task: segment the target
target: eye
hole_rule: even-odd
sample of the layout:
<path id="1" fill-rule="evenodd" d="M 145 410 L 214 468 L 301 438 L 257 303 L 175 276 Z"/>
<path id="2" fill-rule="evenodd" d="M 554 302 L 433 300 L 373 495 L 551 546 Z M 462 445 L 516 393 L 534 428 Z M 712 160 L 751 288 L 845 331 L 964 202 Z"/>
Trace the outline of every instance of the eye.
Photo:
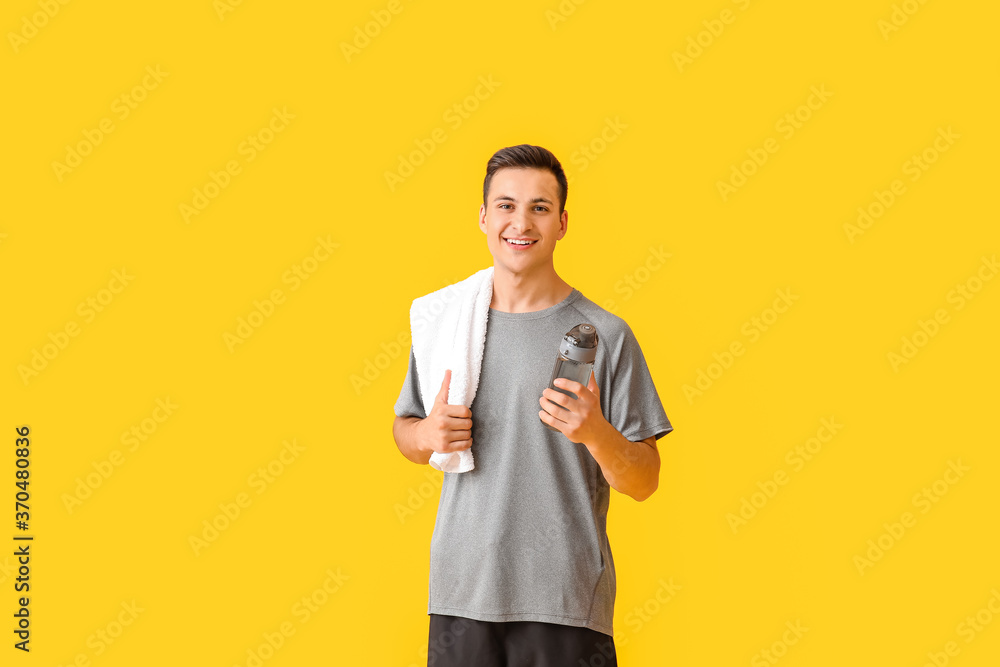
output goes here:
<path id="1" fill-rule="evenodd" d="M 498 205 L 500 206 L 498 207 L 502 208 L 508 206 L 510 206 L 511 205 L 506 203 L 502 203 Z"/>
<path id="2" fill-rule="evenodd" d="M 548 208 L 542 205 L 536 205 L 535 209 L 539 209 L 544 212 L 544 211 L 548 211 Z"/>

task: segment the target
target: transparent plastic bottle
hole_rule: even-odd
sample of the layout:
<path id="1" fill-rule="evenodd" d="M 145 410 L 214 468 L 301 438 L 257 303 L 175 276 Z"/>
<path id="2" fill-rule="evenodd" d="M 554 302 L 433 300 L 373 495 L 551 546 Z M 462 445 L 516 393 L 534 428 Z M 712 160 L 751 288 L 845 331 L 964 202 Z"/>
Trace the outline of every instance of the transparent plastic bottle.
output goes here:
<path id="1" fill-rule="evenodd" d="M 583 323 L 574 327 L 562 338 L 550 381 L 549 388 L 567 395 L 575 399 L 577 395 L 567 390 L 554 386 L 554 380 L 561 377 L 587 385 L 593 368 L 597 350 L 598 336 L 596 328 L 592 324 Z M 541 422 L 551 431 L 560 432 L 556 429 L 543 421 Z"/>

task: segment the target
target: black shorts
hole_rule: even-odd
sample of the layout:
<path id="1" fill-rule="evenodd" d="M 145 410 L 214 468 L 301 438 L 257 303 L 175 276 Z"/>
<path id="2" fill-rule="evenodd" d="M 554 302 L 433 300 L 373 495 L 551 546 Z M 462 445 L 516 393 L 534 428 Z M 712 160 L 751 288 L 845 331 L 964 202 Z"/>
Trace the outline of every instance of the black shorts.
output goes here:
<path id="1" fill-rule="evenodd" d="M 488 622 L 448 615 L 430 614 L 427 667 L 618 667 L 613 637 L 589 628 L 531 621 Z"/>

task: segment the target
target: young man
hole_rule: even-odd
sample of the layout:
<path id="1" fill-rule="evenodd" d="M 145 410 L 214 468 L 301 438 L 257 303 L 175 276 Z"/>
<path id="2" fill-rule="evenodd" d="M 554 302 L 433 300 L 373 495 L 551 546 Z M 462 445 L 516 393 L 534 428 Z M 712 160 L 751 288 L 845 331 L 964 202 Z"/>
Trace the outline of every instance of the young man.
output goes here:
<path id="1" fill-rule="evenodd" d="M 479 222 L 494 260 L 494 282 L 478 389 L 471 407 L 446 404 L 451 372 L 445 371 L 440 392 L 428 414 L 421 401 L 413 349 L 403 388 L 394 407 L 393 438 L 404 457 L 426 465 L 432 453 L 474 448 L 475 467 L 470 472 L 445 474 L 431 543 L 428 665 L 492 667 L 510 665 L 617 665 L 612 622 L 617 579 L 605 525 L 611 488 L 642 502 L 657 489 L 660 460 L 655 441 L 673 430 L 660 401 L 638 342 L 625 321 L 595 304 L 555 273 L 552 253 L 567 231 L 566 177 L 554 154 L 539 146 L 521 145 L 500 149 L 488 162 Z M 587 385 L 565 380 L 560 386 L 576 398 L 547 388 L 562 335 L 580 323 L 594 324 L 600 336 L 594 370 Z"/>

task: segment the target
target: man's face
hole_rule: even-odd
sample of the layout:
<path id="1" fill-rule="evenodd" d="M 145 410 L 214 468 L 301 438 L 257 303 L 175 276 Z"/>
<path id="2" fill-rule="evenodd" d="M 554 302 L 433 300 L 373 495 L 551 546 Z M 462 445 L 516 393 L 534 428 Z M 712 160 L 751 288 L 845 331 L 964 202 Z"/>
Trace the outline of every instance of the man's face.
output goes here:
<path id="1" fill-rule="evenodd" d="M 496 263 L 515 273 L 527 272 L 551 264 L 556 242 L 564 236 L 567 230 L 568 215 L 566 211 L 559 213 L 558 183 L 551 171 L 532 168 L 504 168 L 495 172 L 491 181 L 486 204 L 481 206 L 479 226 L 487 236 L 488 247 Z"/>

